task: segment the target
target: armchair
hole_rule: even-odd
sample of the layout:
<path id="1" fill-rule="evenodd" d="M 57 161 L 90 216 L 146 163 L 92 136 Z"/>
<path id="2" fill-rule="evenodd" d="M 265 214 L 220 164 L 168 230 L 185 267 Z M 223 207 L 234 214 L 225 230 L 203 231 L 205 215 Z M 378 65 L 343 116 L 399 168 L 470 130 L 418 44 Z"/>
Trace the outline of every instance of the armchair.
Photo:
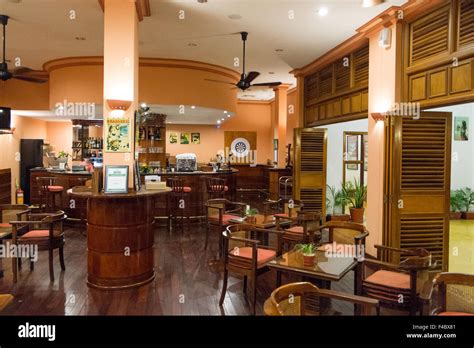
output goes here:
<path id="1" fill-rule="evenodd" d="M 433 287 L 438 289 L 437 306 L 431 311 L 430 315 L 445 316 L 474 316 L 474 275 L 469 274 L 453 273 L 444 272 L 437 275 L 436 276 L 433 281 Z"/>
<path id="2" fill-rule="evenodd" d="M 318 242 L 320 238 L 320 232 L 321 212 L 297 211 L 295 217 L 275 215 L 276 223 L 276 229 L 284 231 L 282 238 L 282 243 L 290 248 L 293 244 L 310 242 Z"/>

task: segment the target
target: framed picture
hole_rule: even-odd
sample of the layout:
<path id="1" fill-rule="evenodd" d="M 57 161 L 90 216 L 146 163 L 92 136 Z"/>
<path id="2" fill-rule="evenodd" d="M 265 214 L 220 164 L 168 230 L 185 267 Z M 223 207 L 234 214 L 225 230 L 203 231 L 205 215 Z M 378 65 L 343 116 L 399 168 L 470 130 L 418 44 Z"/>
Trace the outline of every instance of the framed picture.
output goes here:
<path id="1" fill-rule="evenodd" d="M 364 135 L 363 137 L 364 151 L 364 171 L 367 171 L 368 169 L 368 154 L 369 156 L 368 149 L 368 135 Z"/>
<path id="2" fill-rule="evenodd" d="M 121 152 L 123 153 L 130 152 L 131 148 L 130 147 L 131 138 L 130 129 L 130 119 L 107 119 L 106 122 L 107 132 L 106 145 L 105 152 Z"/>
<path id="3" fill-rule="evenodd" d="M 175 132 L 170 132 L 169 135 L 169 143 L 172 144 L 177 144 L 178 142 L 178 134 Z"/>
<path id="4" fill-rule="evenodd" d="M 455 117 L 454 120 L 454 140 L 457 141 L 468 141 L 469 139 L 469 118 L 467 117 Z"/>
<path id="5" fill-rule="evenodd" d="M 358 157 L 359 149 L 358 145 L 358 141 L 359 137 L 356 135 L 349 135 L 347 136 L 346 145 L 346 152 L 347 156 L 346 160 L 349 161 L 355 161 L 359 160 Z M 347 164 L 347 169 L 350 170 L 356 170 L 358 169 L 358 165 L 356 164 Z"/>
<path id="6" fill-rule="evenodd" d="M 104 193 L 128 193 L 128 184 L 129 166 L 122 166 L 110 165 L 105 167 L 105 186 Z"/>
<path id="7" fill-rule="evenodd" d="M 191 143 L 194 144 L 200 144 L 200 133 L 191 133 Z"/>
<path id="8" fill-rule="evenodd" d="M 180 144 L 190 144 L 190 133 L 186 132 L 182 133 L 180 133 Z"/>

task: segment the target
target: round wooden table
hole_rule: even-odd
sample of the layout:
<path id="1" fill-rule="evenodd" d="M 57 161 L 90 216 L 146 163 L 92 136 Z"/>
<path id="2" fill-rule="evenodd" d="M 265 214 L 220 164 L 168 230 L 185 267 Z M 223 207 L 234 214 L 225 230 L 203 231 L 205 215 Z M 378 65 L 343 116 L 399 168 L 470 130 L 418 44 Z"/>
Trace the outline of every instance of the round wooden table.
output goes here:
<path id="1" fill-rule="evenodd" d="M 163 195 L 167 195 L 170 190 L 156 191 L 131 191 L 125 194 L 113 194 L 95 193 L 83 187 L 76 187 L 68 190 L 68 195 L 73 198 L 87 199 L 87 237 L 88 259 L 88 273 L 87 284 L 92 287 L 105 290 L 131 288 L 140 286 L 153 281 L 155 277 L 154 266 L 154 203 L 157 198 Z"/>

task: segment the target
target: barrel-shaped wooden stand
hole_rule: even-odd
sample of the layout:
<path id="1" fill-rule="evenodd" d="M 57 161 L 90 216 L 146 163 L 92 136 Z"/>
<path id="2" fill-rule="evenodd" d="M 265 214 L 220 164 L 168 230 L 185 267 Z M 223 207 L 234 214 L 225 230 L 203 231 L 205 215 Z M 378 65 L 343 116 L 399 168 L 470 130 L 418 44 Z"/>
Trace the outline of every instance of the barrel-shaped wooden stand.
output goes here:
<path id="1" fill-rule="evenodd" d="M 126 194 L 87 194 L 88 272 L 87 284 L 92 287 L 107 290 L 137 287 L 153 281 L 155 276 L 154 267 L 154 228 L 153 224 L 154 216 L 154 202 L 157 197 L 168 192 L 133 192 Z M 75 192 L 74 188 L 69 194 L 74 197 L 87 195 L 85 193 Z"/>

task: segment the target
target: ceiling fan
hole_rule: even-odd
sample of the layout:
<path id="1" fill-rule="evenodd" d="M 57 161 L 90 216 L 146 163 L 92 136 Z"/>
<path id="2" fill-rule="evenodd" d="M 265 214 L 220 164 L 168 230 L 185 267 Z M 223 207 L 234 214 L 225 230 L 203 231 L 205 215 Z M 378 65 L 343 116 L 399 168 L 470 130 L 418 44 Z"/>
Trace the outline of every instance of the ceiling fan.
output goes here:
<path id="1" fill-rule="evenodd" d="M 240 32 L 243 43 L 243 71 L 240 80 L 235 84 L 230 82 L 210 79 L 204 79 L 212 82 L 224 83 L 233 85 L 240 89 L 244 91 L 251 87 L 258 86 L 275 87 L 281 85 L 281 82 L 274 82 L 260 83 L 252 84 L 252 81 L 256 79 L 261 73 L 254 71 L 250 71 L 247 75 L 245 71 L 246 47 L 246 41 L 248 36 L 248 32 Z"/>
<path id="2" fill-rule="evenodd" d="M 3 59 L 0 65 L 0 80 L 5 81 L 12 79 L 12 78 L 25 81 L 37 83 L 44 83 L 48 81 L 47 73 L 43 71 L 34 70 L 29 68 L 24 67 L 20 67 L 13 70 L 9 70 L 6 58 L 6 27 L 8 23 L 9 16 L 4 15 L 0 15 L 0 23 L 3 27 Z"/>

